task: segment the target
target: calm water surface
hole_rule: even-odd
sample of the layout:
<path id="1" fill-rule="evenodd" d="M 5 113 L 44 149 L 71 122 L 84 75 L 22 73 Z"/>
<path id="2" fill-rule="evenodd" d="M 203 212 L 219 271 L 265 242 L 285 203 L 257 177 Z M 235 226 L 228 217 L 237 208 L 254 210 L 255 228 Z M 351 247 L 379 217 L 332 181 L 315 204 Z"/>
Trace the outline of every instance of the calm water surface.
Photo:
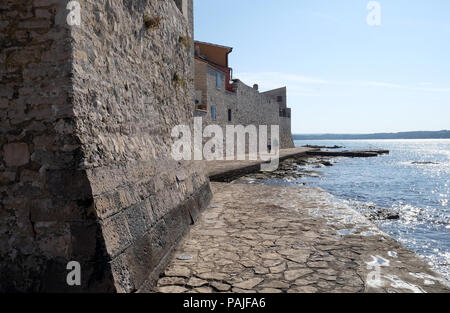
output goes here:
<path id="1" fill-rule="evenodd" d="M 320 178 L 307 177 L 297 180 L 293 184 L 305 183 L 310 186 L 322 188 L 353 207 L 360 211 L 368 210 L 369 205 L 373 205 L 379 208 L 388 208 L 398 211 L 401 217 L 400 221 L 383 221 L 378 223 L 379 227 L 403 244 L 423 257 L 438 271 L 444 275 L 450 280 L 450 171 L 450 140 L 393 140 L 339 141 L 296 141 L 296 147 L 309 144 L 330 146 L 341 145 L 349 149 L 373 149 L 378 148 L 390 150 L 390 155 L 382 156 L 375 158 L 343 158 L 335 159 L 333 167 L 319 169 L 323 174 Z M 432 162 L 438 164 L 413 164 L 413 162 Z"/>

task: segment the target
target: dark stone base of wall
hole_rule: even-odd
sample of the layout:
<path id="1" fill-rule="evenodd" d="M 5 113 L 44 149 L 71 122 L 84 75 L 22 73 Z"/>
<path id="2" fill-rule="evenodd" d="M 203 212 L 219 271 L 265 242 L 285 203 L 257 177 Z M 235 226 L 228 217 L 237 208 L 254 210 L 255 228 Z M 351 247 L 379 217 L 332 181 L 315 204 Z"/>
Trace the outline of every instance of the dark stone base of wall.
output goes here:
<path id="1" fill-rule="evenodd" d="M 74 249 L 82 252 L 85 256 L 92 251 L 87 251 L 83 252 L 84 249 L 90 250 L 90 246 L 95 245 L 95 252 L 88 261 L 80 257 L 74 257 L 74 260 L 80 261 L 81 273 L 81 286 L 69 286 L 66 281 L 67 275 L 71 272 L 67 268 L 67 264 L 71 261 L 64 258 L 58 258 L 49 260 L 46 265 L 46 270 L 42 276 L 40 292 L 43 293 L 111 293 L 115 292 L 115 287 L 108 256 L 106 250 L 103 235 L 102 237 L 101 227 L 98 222 L 93 222 L 88 225 L 78 225 L 78 234 L 74 242 Z"/>
<path id="2" fill-rule="evenodd" d="M 109 260 L 105 247 L 100 224 L 93 220 L 80 223 L 74 223 L 70 226 L 72 231 L 72 245 L 74 252 L 73 256 L 69 259 L 65 257 L 45 258 L 44 256 L 20 255 L 15 261 L 9 260 L 1 263 L 0 274 L 0 293 L 15 293 L 19 292 L 34 293 L 110 293 L 115 291 L 114 281 L 112 275 Z M 67 264 L 72 261 L 77 261 L 80 265 L 81 286 L 69 286 L 67 283 L 67 276 L 72 271 L 67 269 Z M 26 267 L 31 262 L 37 264 L 32 268 Z"/>
<path id="3" fill-rule="evenodd" d="M 207 208 L 212 198 L 212 194 L 209 182 L 198 189 L 191 196 L 178 206 L 174 208 L 155 224 L 149 232 L 143 236 L 127 249 L 118 257 L 111 262 L 111 268 L 114 273 L 116 289 L 122 292 L 151 292 L 159 277 L 163 272 L 174 251 L 184 236 L 188 231 L 190 226 L 196 222 L 201 212 Z"/>
<path id="4" fill-rule="evenodd" d="M 191 196 L 178 206 L 174 208 L 154 225 L 151 230 L 138 240 L 118 257 L 112 261 L 107 253 L 104 244 L 104 236 L 99 223 L 94 220 L 77 226 L 78 230 L 73 232 L 80 234 L 73 243 L 75 251 L 80 251 L 73 258 L 81 263 L 81 286 L 67 286 L 66 277 L 70 271 L 66 267 L 71 260 L 62 257 L 50 259 L 41 262 L 42 268 L 35 268 L 33 272 L 20 272 L 20 264 L 16 266 L 12 261 L 9 266 L 3 263 L 0 272 L 0 292 L 86 293 L 141 292 L 151 292 L 159 277 L 164 270 L 174 251 L 191 225 L 195 223 L 202 211 L 208 207 L 212 197 L 209 181 L 194 192 Z M 15 260 L 26 264 L 29 260 L 25 257 Z M 88 253 L 82 249 L 90 249 Z M 120 273 L 128 273 L 121 277 Z M 93 256 L 91 250 L 95 251 Z"/>

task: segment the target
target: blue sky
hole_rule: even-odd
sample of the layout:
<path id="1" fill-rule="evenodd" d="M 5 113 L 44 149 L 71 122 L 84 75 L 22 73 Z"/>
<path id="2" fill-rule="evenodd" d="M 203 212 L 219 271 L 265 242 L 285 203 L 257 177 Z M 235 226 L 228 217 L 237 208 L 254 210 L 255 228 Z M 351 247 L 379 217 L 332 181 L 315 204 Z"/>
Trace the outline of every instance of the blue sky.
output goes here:
<path id="1" fill-rule="evenodd" d="M 261 91 L 284 86 L 288 86 L 288 102 L 293 111 L 292 128 L 294 133 L 360 133 L 450 129 L 450 0 L 380 0 L 381 26 L 369 26 L 365 20 L 370 12 L 367 8 L 368 0 L 195 0 L 195 39 L 234 47 L 230 57 L 230 65 L 234 71 L 234 76 L 249 85 L 259 83 Z"/>

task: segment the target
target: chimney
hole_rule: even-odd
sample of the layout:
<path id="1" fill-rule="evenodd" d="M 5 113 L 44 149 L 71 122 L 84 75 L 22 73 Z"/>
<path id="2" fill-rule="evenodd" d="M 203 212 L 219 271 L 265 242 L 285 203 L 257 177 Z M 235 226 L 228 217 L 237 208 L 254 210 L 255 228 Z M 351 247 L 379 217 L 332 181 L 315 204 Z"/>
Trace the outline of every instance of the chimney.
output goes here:
<path id="1" fill-rule="evenodd" d="M 258 91 L 259 87 L 258 84 L 254 84 L 253 87 L 254 90 Z"/>

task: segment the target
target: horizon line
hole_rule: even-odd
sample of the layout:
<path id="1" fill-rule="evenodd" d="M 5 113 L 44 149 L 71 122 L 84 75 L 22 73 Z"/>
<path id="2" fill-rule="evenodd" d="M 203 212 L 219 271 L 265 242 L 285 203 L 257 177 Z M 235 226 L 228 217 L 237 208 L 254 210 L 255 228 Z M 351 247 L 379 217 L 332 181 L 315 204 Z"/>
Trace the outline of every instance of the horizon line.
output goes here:
<path id="1" fill-rule="evenodd" d="M 389 132 L 378 132 L 358 133 L 332 133 L 328 132 L 324 133 L 294 133 L 293 131 L 292 135 L 367 135 L 386 134 L 394 134 L 409 133 L 428 132 L 435 132 L 433 133 L 442 132 L 450 132 L 450 130 L 446 129 L 442 129 L 444 130 L 432 130 L 434 131 L 426 130 L 407 131 Z"/>

